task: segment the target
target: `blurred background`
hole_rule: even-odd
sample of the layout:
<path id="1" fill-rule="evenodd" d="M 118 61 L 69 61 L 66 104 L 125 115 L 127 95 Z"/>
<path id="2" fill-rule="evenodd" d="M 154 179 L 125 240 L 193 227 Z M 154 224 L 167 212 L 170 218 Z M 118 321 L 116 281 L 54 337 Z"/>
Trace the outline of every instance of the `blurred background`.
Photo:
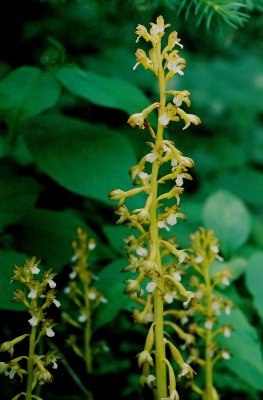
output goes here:
<path id="1" fill-rule="evenodd" d="M 85 227 L 98 243 L 92 256 L 92 267 L 100 277 L 99 288 L 110 301 L 94 319 L 94 343 L 107 343 L 108 353 L 97 352 L 94 378 L 87 382 L 81 364 L 61 342 L 65 334 L 63 326 L 59 327 L 55 343 L 64 353 L 65 361 L 60 371 L 56 372 L 53 384 L 43 389 L 42 398 L 79 400 L 85 398 L 81 387 L 74 377 L 73 369 L 88 388 L 91 384 L 95 399 L 104 398 L 105 394 L 124 399 L 151 399 L 151 394 L 139 387 L 136 353 L 141 351 L 145 335 L 144 327 L 134 326 L 130 316 L 131 302 L 122 294 L 125 275 L 120 272 L 126 264 L 123 239 L 129 231 L 126 227 L 115 227 L 114 205 L 108 198 L 108 193 L 115 188 L 129 189 L 131 185 L 128 170 L 148 151 L 145 142 L 150 139 L 145 132 L 130 128 L 127 123 L 128 116 L 158 100 L 158 89 L 154 76 L 140 66 L 133 72 L 136 47 L 146 47 L 142 40 L 136 44 L 135 29 L 138 23 L 147 26 L 161 14 L 178 34 L 184 46 L 180 53 L 188 63 L 183 75 L 173 79 L 173 89 L 190 91 L 192 104 L 189 112 L 200 116 L 202 125 L 183 131 L 180 123 L 169 126 L 168 136 L 185 155 L 194 159 L 193 181 L 187 182 L 180 209 L 187 215 L 187 222 L 180 221 L 173 232 L 183 249 L 189 245 L 189 234 L 201 226 L 214 229 L 220 241 L 224 265 L 230 266 L 233 272 L 232 285 L 223 292 L 236 303 L 238 311 L 232 321 L 236 332 L 227 345 L 234 357 L 218 366 L 216 381 L 224 399 L 262 399 L 263 385 L 262 339 L 263 303 L 262 290 L 263 264 L 263 1 L 244 0 L 239 3 L 225 0 L 212 1 L 134 0 L 8 0 L 1 5 L 0 28 L 0 307 L 1 320 L 0 342 L 18 334 L 26 318 L 17 305 L 11 302 L 13 287 L 9 284 L 14 264 L 21 265 L 26 257 L 34 255 L 57 272 L 62 303 L 72 257 L 71 241 L 75 239 L 77 226 Z M 0 375 L 1 399 L 10 399 L 20 380 L 9 381 Z M 196 399 L 182 387 L 182 399 Z"/>

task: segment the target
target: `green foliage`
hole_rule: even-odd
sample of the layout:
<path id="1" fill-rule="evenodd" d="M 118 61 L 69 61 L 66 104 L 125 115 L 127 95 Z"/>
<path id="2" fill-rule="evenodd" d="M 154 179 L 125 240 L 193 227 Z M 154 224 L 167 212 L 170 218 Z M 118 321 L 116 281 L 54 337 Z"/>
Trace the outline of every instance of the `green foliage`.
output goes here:
<path id="1" fill-rule="evenodd" d="M 5 226 L 11 224 L 18 222 L 23 217 L 33 208 L 38 198 L 41 188 L 38 182 L 33 178 L 29 176 L 20 176 L 18 166 L 14 165 L 4 158 L 0 162 L 0 230 L 4 230 Z"/>
<path id="2" fill-rule="evenodd" d="M 12 298 L 14 297 L 13 293 L 15 289 L 13 284 L 11 282 L 12 272 L 12 268 L 9 266 L 16 265 L 22 265 L 26 257 L 25 254 L 20 253 L 10 250 L 1 250 L 0 252 L 1 278 L 0 283 L 1 299 L 0 308 L 4 310 L 12 310 L 12 311 L 16 310 L 20 311 L 23 310 L 23 305 L 20 303 L 11 302 Z"/>
<path id="3" fill-rule="evenodd" d="M 50 73 L 41 71 L 40 68 L 23 66 L 9 73 L 0 83 L 0 101 L 1 99 L 0 113 L 8 123 L 17 122 L 38 114 L 51 107 L 56 103 L 60 94 L 60 87 L 54 78 Z"/>
<path id="4" fill-rule="evenodd" d="M 223 323 L 229 323 L 233 326 L 234 330 L 230 338 L 220 339 L 220 342 L 228 348 L 233 356 L 232 358 L 225 363 L 227 368 L 237 374 L 240 378 L 253 387 L 258 390 L 263 390 L 263 361 L 260 342 L 258 335 L 254 327 L 250 325 L 241 310 L 236 309 L 228 316 L 220 317 L 220 321 Z"/>
<path id="5" fill-rule="evenodd" d="M 228 256 L 243 245 L 247 240 L 249 236 L 251 228 L 251 222 L 249 214 L 245 206 L 239 198 L 226 191 L 220 191 L 216 192 L 208 198 L 204 207 L 203 214 L 204 223 L 207 228 L 209 227 L 214 230 L 221 243 L 222 252 Z"/>
<path id="6" fill-rule="evenodd" d="M 262 280 L 263 256 L 263 252 L 258 251 L 253 254 L 249 260 L 249 267 L 246 273 L 246 282 L 247 286 L 253 297 L 253 301 L 257 312 L 263 322 L 263 313 L 262 284 L 261 286 Z"/>
<path id="7" fill-rule="evenodd" d="M 105 296 L 108 302 L 102 306 L 100 312 L 96 315 L 95 324 L 95 329 L 114 320 L 121 311 L 125 310 L 130 310 L 133 304 L 132 300 L 127 297 L 129 296 L 123 296 L 123 276 L 121 271 L 127 262 L 125 259 L 116 259 L 111 263 L 106 266 L 100 273 L 98 282 L 97 287 Z"/>
<path id="8" fill-rule="evenodd" d="M 97 105 L 106 107 L 119 109 L 131 114 L 139 108 L 145 108 L 148 104 L 148 100 L 140 90 L 130 82 L 115 78 L 108 78 L 90 71 L 86 71 L 74 65 L 62 67 L 56 74 L 57 78 L 65 88 L 75 95 L 85 99 Z M 128 92 L 130 96 L 126 96 Z"/>
<path id="9" fill-rule="evenodd" d="M 108 193 L 113 186 L 129 184 L 129 177 L 118 174 L 119 170 L 119 162 L 127 170 L 136 160 L 134 152 L 129 143 L 128 139 L 116 131 L 117 132 L 109 131 L 104 125 L 96 126 L 68 117 L 57 115 L 45 115 L 47 116 L 32 120 L 25 134 L 27 144 L 34 160 L 40 169 L 65 188 L 77 194 L 104 202 L 109 202 L 108 197 Z M 121 158 L 116 159 L 116 152 L 119 152 Z"/>
<path id="10" fill-rule="evenodd" d="M 191 1 L 184 0 L 182 1 L 176 0 L 173 2 L 175 7 L 178 7 L 178 16 L 181 13 L 185 13 L 185 17 L 188 18 L 190 13 L 193 13 L 196 19 L 196 25 L 198 26 L 205 21 L 207 28 L 210 28 L 211 23 L 212 19 L 216 16 L 223 20 L 226 23 L 235 28 L 244 26 L 243 25 L 247 22 L 250 17 L 251 11 L 256 10 L 262 11 L 263 7 L 262 1 L 243 0 L 236 2 L 237 1 L 221 0 L 189 0 Z"/>

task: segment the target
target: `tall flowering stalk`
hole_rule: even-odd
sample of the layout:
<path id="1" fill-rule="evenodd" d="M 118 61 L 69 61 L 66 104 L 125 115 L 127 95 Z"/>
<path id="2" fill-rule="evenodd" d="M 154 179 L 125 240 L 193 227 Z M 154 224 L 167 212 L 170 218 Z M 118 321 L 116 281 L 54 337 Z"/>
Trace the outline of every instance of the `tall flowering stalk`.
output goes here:
<path id="1" fill-rule="evenodd" d="M 40 269 L 39 267 L 40 261 L 36 261 L 35 257 L 26 260 L 23 266 L 15 266 L 12 281 L 18 281 L 21 287 L 16 289 L 14 293 L 15 297 L 12 301 L 21 302 L 27 310 L 30 315 L 28 322 L 31 328 L 30 333 L 26 333 L 10 341 L 5 342 L 0 345 L 0 352 L 8 351 L 13 358 L 16 345 L 27 339 L 29 340 L 29 350 L 27 355 L 16 357 L 7 362 L 0 362 L 0 373 L 3 373 L 12 380 L 16 374 L 22 379 L 25 375 L 27 380 L 26 391 L 14 396 L 12 400 L 16 400 L 23 396 L 27 400 L 35 399 L 42 400 L 39 396 L 34 395 L 33 392 L 37 385 L 52 381 L 53 378 L 47 366 L 54 369 L 58 368 L 56 351 L 50 351 L 45 355 L 37 353 L 37 346 L 44 336 L 51 338 L 55 336 L 54 328 L 55 324 L 52 319 L 48 317 L 47 310 L 53 303 L 56 307 L 60 307 L 60 303 L 56 298 L 55 284 L 54 278 L 56 274 L 50 269 L 42 274 L 42 278 L 39 278 Z"/>
<path id="2" fill-rule="evenodd" d="M 108 196 L 113 200 L 119 200 L 115 211 L 119 217 L 117 224 L 125 222 L 137 231 L 137 235 L 133 234 L 126 239 L 126 243 L 129 265 L 123 270 L 133 272 L 137 277 L 133 279 L 126 279 L 125 293 L 133 297 L 143 308 L 135 314 L 136 322 L 150 323 L 144 349 L 138 356 L 138 363 L 142 371 L 141 381 L 142 385 L 146 384 L 154 389 L 156 400 L 178 399 L 174 368 L 168 358 L 169 353 L 179 367 L 179 375 L 187 375 L 192 378 L 193 371 L 189 365 L 185 363 L 179 351 L 165 333 L 164 304 L 179 300 L 187 307 L 194 295 L 185 289 L 178 279 L 178 268 L 189 256 L 185 250 L 179 249 L 174 237 L 166 237 L 171 228 L 177 223 L 178 219 L 185 219 L 185 215 L 180 212 L 180 197 L 183 192 L 184 179 L 192 179 L 188 171 L 194 164 L 193 160 L 184 156 L 175 146 L 174 142 L 164 137 L 164 132 L 170 122 L 183 120 L 185 130 L 192 123 L 196 125 L 200 123 L 200 119 L 195 115 L 186 113 L 181 107 L 185 104 L 190 107 L 189 91 L 185 90 L 181 91 L 167 89 L 168 82 L 177 74 L 182 76 L 186 63 L 174 46 L 183 47 L 175 31 L 169 34 L 167 42 L 164 46 L 162 42 L 165 35 L 165 31 L 170 25 L 164 23 L 163 16 L 158 16 L 156 23 L 152 23 L 149 31 L 142 25 L 138 25 L 136 31 L 138 37 L 137 41 L 142 38 L 151 45 L 148 55 L 141 49 L 137 49 L 135 69 L 141 64 L 145 69 L 149 69 L 155 76 L 158 82 L 160 96 L 159 100 L 138 113 L 129 116 L 128 123 L 133 127 L 137 127 L 148 130 L 152 141 L 147 143 L 150 147 L 151 151 L 142 158 L 137 165 L 131 168 L 130 172 L 132 181 L 135 187 L 127 191 L 117 189 L 112 191 Z M 130 211 L 124 203 L 127 199 L 137 195 L 144 196 L 144 204 L 142 208 Z M 158 125 L 156 131 L 151 125 L 148 118 L 155 109 L 158 113 Z M 166 99 L 172 98 L 172 102 Z"/>
<path id="3" fill-rule="evenodd" d="M 193 321 L 189 324 L 190 332 L 200 338 L 197 342 L 198 347 L 191 347 L 190 361 L 204 368 L 205 384 L 203 389 L 194 384 L 192 386 L 193 390 L 200 394 L 203 400 L 218 400 L 219 397 L 213 381 L 213 373 L 214 365 L 221 359 L 230 359 L 230 353 L 225 349 L 220 348 L 218 341 L 218 336 L 223 335 L 230 338 L 232 329 L 230 325 L 220 325 L 219 316 L 223 312 L 229 316 L 233 305 L 232 301 L 223 298 L 217 289 L 221 286 L 228 286 L 230 282 L 231 271 L 227 268 L 223 268 L 218 273 L 213 271 L 212 266 L 216 260 L 223 261 L 219 253 L 218 241 L 212 230 L 207 230 L 200 228 L 197 232 L 191 235 L 192 246 L 193 252 L 190 257 L 189 264 L 194 271 L 189 282 L 196 292 L 198 302 L 193 302 L 190 308 Z M 203 347 L 205 352 L 200 351 Z"/>
<path id="4" fill-rule="evenodd" d="M 95 311 L 100 304 L 107 301 L 103 295 L 97 290 L 94 284 L 96 277 L 90 266 L 90 254 L 97 247 L 94 238 L 90 237 L 85 229 L 77 228 L 77 239 L 72 242 L 73 253 L 74 251 L 72 270 L 69 275 L 70 280 L 64 291 L 67 295 L 71 302 L 70 308 L 70 312 L 63 312 L 62 316 L 65 321 L 76 328 L 80 330 L 81 334 L 77 335 L 70 335 L 67 342 L 75 353 L 78 356 L 84 361 L 86 370 L 89 375 L 93 373 L 93 361 L 92 338 L 93 331 L 92 328 L 92 319 Z M 88 399 L 92 399 L 92 394 L 89 392 Z"/>

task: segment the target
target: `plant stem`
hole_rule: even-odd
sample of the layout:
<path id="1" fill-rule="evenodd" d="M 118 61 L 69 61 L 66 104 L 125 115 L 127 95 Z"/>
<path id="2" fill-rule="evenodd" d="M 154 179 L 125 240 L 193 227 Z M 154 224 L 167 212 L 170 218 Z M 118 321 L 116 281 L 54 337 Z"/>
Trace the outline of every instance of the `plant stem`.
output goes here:
<path id="1" fill-rule="evenodd" d="M 32 326 L 29 342 L 29 354 L 27 362 L 27 383 L 26 396 L 26 400 L 31 400 L 32 396 L 32 387 L 34 375 L 33 373 L 34 361 L 35 344 L 36 336 L 36 326 Z"/>
<path id="2" fill-rule="evenodd" d="M 154 299 L 155 347 L 156 374 L 157 392 L 157 400 L 167 397 L 167 380 L 165 358 L 166 358 L 165 351 L 164 337 L 163 320 L 163 298 L 162 298 L 159 290 L 156 290 L 154 294 Z M 156 249 L 155 261 L 160 277 L 160 285 L 162 286 L 163 283 L 162 278 L 163 273 L 162 269 L 160 252 L 158 244 L 159 240 L 157 220 L 157 209 L 158 181 L 159 163 L 158 159 L 153 162 L 151 182 L 151 191 L 153 199 L 150 209 L 150 246 L 154 246 Z M 159 72 L 160 106 L 165 106 L 166 97 L 165 94 L 165 90 L 164 73 L 162 65 L 161 47 L 159 43 L 156 50 Z M 158 123 L 157 136 L 155 144 L 156 151 L 161 144 L 163 137 L 163 128 L 159 122 Z"/>
<path id="3" fill-rule="evenodd" d="M 212 332 L 211 328 L 206 330 L 205 345 L 205 379 L 206 387 L 204 393 L 204 400 L 211 399 L 213 398 L 213 367 L 211 355 L 212 336 Z M 206 264 L 204 274 L 206 288 L 207 314 L 207 318 L 211 318 L 213 314 L 212 307 L 212 289 L 208 266 Z"/>
<path id="4" fill-rule="evenodd" d="M 85 304 L 87 320 L 86 319 L 84 334 L 84 342 L 86 370 L 88 374 L 92 374 L 92 364 L 91 345 L 90 346 L 91 339 L 91 319 L 90 306 L 90 302 L 88 296 L 88 292 L 89 288 L 85 286 Z"/>
<path id="5" fill-rule="evenodd" d="M 87 319 L 85 324 L 84 335 L 84 350 L 85 354 L 84 354 L 86 366 L 86 371 L 90 379 L 93 371 L 92 361 L 91 342 L 92 331 L 91 328 L 91 313 L 90 300 L 88 296 L 89 292 L 89 282 L 85 281 L 87 282 L 83 282 L 84 287 L 85 305 Z M 87 394 L 87 400 L 93 400 L 93 396 L 91 391 L 90 390 Z M 86 268 L 87 261 L 86 258 L 84 263 L 83 261 L 83 267 Z"/>

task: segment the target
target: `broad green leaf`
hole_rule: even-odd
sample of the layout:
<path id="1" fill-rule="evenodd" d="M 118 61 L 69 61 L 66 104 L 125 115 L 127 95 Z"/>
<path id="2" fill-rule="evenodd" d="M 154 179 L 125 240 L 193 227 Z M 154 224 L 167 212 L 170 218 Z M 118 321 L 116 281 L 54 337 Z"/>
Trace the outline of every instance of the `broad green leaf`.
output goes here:
<path id="1" fill-rule="evenodd" d="M 27 212 L 32 209 L 38 198 L 41 187 L 33 178 L 21 175 L 17 166 L 9 161 L 4 159 L 0 160 L 0 229 L 3 229 L 7 225 L 18 222 Z"/>
<path id="2" fill-rule="evenodd" d="M 234 373 L 228 369 L 227 374 L 225 368 L 219 362 L 215 368 L 213 374 L 214 379 L 215 383 L 215 387 L 217 388 L 219 393 L 225 393 L 229 394 L 230 390 L 232 392 L 240 393 L 242 391 L 249 395 L 249 400 L 260 400 L 259 393 L 255 388 L 253 391 L 253 388 L 239 376 Z"/>
<path id="3" fill-rule="evenodd" d="M 263 298 L 262 293 L 263 271 L 263 251 L 259 251 L 254 253 L 248 261 L 249 268 L 247 269 L 246 276 L 246 284 L 249 290 L 253 297 L 253 302 L 256 309 L 262 321 L 263 321 Z"/>
<path id="4" fill-rule="evenodd" d="M 112 321 L 118 315 L 120 311 L 127 309 L 130 310 L 134 303 L 128 296 L 123 293 L 125 286 L 123 282 L 127 278 L 127 274 L 123 274 L 120 270 L 127 265 L 127 260 L 119 258 L 115 260 L 108 265 L 100 272 L 99 276 L 99 280 L 96 285 L 98 289 L 105 297 L 109 301 L 105 304 L 101 304 L 100 308 L 97 314 L 95 320 L 94 325 L 96 329 L 103 325 Z"/>
<path id="5" fill-rule="evenodd" d="M 227 367 L 255 389 L 263 391 L 263 361 L 260 340 L 254 327 L 250 325 L 243 313 L 238 309 L 233 309 L 230 316 L 222 315 L 219 317 L 220 323 L 233 325 L 234 330 L 230 338 L 226 338 L 222 336 L 218 337 L 218 339 L 223 347 L 228 348 L 232 356 L 230 359 L 225 362 L 225 367 Z"/>
<path id="6" fill-rule="evenodd" d="M 41 70 L 35 67 L 24 66 L 12 71 L 0 82 L 0 112 L 8 122 L 15 121 L 20 121 L 26 118 L 36 115 L 53 106 L 56 102 L 60 94 L 60 87 L 57 81 L 50 73 L 41 71 Z"/>
<path id="7" fill-rule="evenodd" d="M 38 118 L 30 124 L 26 134 L 26 138 L 28 145 L 33 157 L 40 168 L 63 187 L 77 194 L 99 200 L 112 205 L 115 203 L 108 199 L 108 193 L 112 190 L 118 188 L 125 190 L 131 188 L 131 181 L 128 172 L 131 166 L 136 165 L 136 158 L 132 148 L 128 139 L 120 134 L 109 130 L 105 126 L 96 127 L 72 118 L 68 118 L 57 115 L 43 118 Z"/>
<path id="8" fill-rule="evenodd" d="M 252 226 L 252 236 L 256 244 L 259 248 L 263 249 L 263 221 L 259 219 L 257 215 L 254 215 Z"/>
<path id="9" fill-rule="evenodd" d="M 251 228 L 251 223 L 250 216 L 243 202 L 236 196 L 229 192 L 221 190 L 214 193 L 208 198 L 204 206 L 203 215 L 204 224 L 208 228 L 214 230 L 220 242 L 222 251 L 224 254 L 229 255 L 235 250 L 241 247 L 247 240 L 249 236 Z"/>
<path id="10" fill-rule="evenodd" d="M 240 109 L 249 109 L 249 112 L 257 112 L 262 110 L 263 91 L 262 80 L 262 76 L 263 64 L 262 57 L 256 57 L 253 53 L 247 54 L 247 57 L 243 57 L 243 52 L 241 55 L 227 60 L 224 58 L 218 57 L 213 59 L 209 59 L 209 74 L 205 67 L 207 60 L 197 55 L 196 59 L 192 53 L 191 58 L 192 62 L 190 63 L 184 76 L 180 81 L 180 85 L 191 89 L 191 96 L 194 104 L 198 104 L 205 109 L 208 107 L 210 112 L 217 118 L 222 115 L 228 109 L 237 109 L 240 115 Z M 246 96 L 253 98 L 253 102 L 249 108 Z M 204 116 L 210 123 L 214 123 L 213 119 L 209 116 Z M 246 93 L 244 97 L 244 89 Z M 248 113 L 244 113 L 246 117 Z M 242 118 L 241 114 L 238 118 Z"/>
<path id="11" fill-rule="evenodd" d="M 251 148 L 253 148 L 253 151 L 248 151 L 248 155 L 251 161 L 258 164 L 262 167 L 263 163 L 263 129 L 262 125 L 263 124 L 255 126 L 255 127 L 251 133 L 251 135 L 249 138 L 251 144 Z"/>
<path id="12" fill-rule="evenodd" d="M 85 225 L 81 219 L 72 211 L 55 211 L 40 209 L 35 209 L 21 221 L 20 232 L 20 247 L 24 249 L 30 256 L 35 256 L 41 259 L 57 272 L 67 263 L 71 260 L 73 253 L 71 245 L 72 240 L 76 239 L 76 230 L 79 226 L 85 228 Z"/>
<path id="13" fill-rule="evenodd" d="M 229 137 L 226 138 L 222 136 L 217 137 L 213 136 L 200 141 L 200 137 L 194 137 L 190 138 L 190 142 L 193 143 L 192 152 L 191 156 L 194 160 L 198 168 L 196 172 L 200 175 L 203 176 L 211 175 L 211 173 L 217 174 L 223 172 L 221 171 L 225 169 L 236 168 L 242 168 L 245 164 L 247 160 L 245 149 L 241 146 L 238 146 L 229 139 Z M 216 142 L 216 152 L 214 150 Z"/>
<path id="14" fill-rule="evenodd" d="M 16 287 L 15 283 L 11 283 L 11 279 L 13 275 L 13 269 L 15 265 L 23 265 L 27 257 L 25 254 L 16 252 L 11 250 L 0 250 L 0 273 L 1 277 L 0 282 L 0 290 L 1 294 L 0 299 L 0 309 L 11 310 L 23 310 L 24 306 L 20 303 L 15 303 L 10 300 L 14 297 L 13 292 L 15 291 Z"/>
<path id="15" fill-rule="evenodd" d="M 262 207 L 263 189 L 263 174 L 259 171 L 251 168 L 247 168 L 234 172 L 229 171 L 224 173 L 219 174 L 215 179 L 207 184 L 206 190 L 207 194 L 212 192 L 210 191 L 216 188 L 220 188 L 228 190 L 238 196 L 244 201 L 245 201 L 250 205 L 257 207 Z"/>
<path id="16" fill-rule="evenodd" d="M 109 242 L 109 243 L 116 252 L 121 254 L 126 255 L 126 251 L 124 248 L 125 242 L 124 244 L 124 239 L 129 235 L 135 232 L 132 230 L 127 226 L 121 225 L 106 225 L 103 227 L 103 231 Z"/>
<path id="17" fill-rule="evenodd" d="M 89 101 L 97 105 L 122 110 L 130 114 L 139 112 L 150 104 L 150 102 L 140 89 L 130 82 L 125 80 L 111 77 L 107 77 L 90 71 L 86 71 L 75 65 L 64 66 L 57 71 L 56 75 L 60 83 L 73 94 Z"/>

